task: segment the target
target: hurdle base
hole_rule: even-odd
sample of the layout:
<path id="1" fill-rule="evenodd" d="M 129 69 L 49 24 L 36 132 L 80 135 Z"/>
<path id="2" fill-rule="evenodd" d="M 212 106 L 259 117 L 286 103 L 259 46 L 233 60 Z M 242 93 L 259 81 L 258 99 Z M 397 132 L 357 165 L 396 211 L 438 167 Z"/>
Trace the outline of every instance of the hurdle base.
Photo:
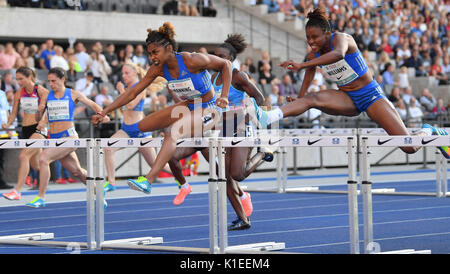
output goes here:
<path id="1" fill-rule="evenodd" d="M 404 192 L 398 191 L 394 188 L 382 188 L 378 189 L 372 189 L 372 195 L 387 195 L 410 196 L 425 196 L 436 197 L 438 194 L 431 192 Z M 285 193 L 313 193 L 334 194 L 348 194 L 348 191 L 344 190 L 324 190 L 317 187 L 300 187 L 296 188 L 287 188 Z M 450 197 L 450 193 L 446 193 L 445 197 Z M 360 195 L 360 190 L 357 190 L 357 194 Z"/>
<path id="2" fill-rule="evenodd" d="M 50 233 L 38 232 L 40 233 L 36 233 L 20 234 L 16 235 L 0 236 L 0 242 L 3 240 L 21 240 L 34 241 L 38 241 L 45 240 L 54 239 L 54 233 Z"/>
<path id="3" fill-rule="evenodd" d="M 431 254 L 431 250 L 421 250 L 409 249 L 405 249 L 403 250 L 398 250 L 382 252 L 370 253 L 373 254 Z"/>
<path id="4" fill-rule="evenodd" d="M 241 245 L 229 246 L 225 249 L 225 253 L 236 253 L 249 251 L 256 252 L 274 251 L 281 250 L 285 249 L 285 243 L 283 242 L 264 242 L 260 243 L 247 244 Z"/>
<path id="5" fill-rule="evenodd" d="M 115 240 L 105 241 L 102 243 L 102 247 L 105 246 L 110 246 L 118 244 L 140 245 L 141 246 L 147 245 L 162 244 L 163 242 L 163 238 L 161 237 L 141 237 L 137 238 L 131 238 Z"/>

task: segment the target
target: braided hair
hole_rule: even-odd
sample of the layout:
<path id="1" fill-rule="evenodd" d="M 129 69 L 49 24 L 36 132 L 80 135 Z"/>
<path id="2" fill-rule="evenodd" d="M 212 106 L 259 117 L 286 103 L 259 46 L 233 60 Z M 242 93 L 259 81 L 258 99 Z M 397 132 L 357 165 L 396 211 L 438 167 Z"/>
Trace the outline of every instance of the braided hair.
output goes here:
<path id="1" fill-rule="evenodd" d="M 307 18 L 310 20 L 308 20 L 305 28 L 312 27 L 312 26 L 320 28 L 324 32 L 331 31 L 331 28 L 329 23 L 327 14 L 324 8 L 323 7 L 319 7 L 308 13 Z"/>
<path id="2" fill-rule="evenodd" d="M 160 45 L 165 47 L 169 45 L 172 45 L 174 51 L 175 50 L 176 51 L 178 47 L 176 42 L 174 39 L 175 33 L 173 25 L 169 22 L 165 22 L 158 30 L 147 29 L 148 33 L 148 35 L 146 41 L 146 45 L 148 46 L 149 44 L 156 43 L 160 44 Z"/>
<path id="3" fill-rule="evenodd" d="M 227 38 L 219 47 L 227 49 L 229 51 L 233 61 L 236 59 L 237 55 L 241 53 L 246 49 L 247 45 L 246 41 L 245 43 L 245 38 L 240 34 L 231 34 L 227 36 Z"/>

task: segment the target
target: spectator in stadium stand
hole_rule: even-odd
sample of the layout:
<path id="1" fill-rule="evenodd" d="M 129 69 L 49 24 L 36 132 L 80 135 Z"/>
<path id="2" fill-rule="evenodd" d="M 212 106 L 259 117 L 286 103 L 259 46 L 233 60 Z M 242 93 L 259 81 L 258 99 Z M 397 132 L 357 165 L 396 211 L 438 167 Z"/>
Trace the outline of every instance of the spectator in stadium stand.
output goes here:
<path id="1" fill-rule="evenodd" d="M 399 87 L 394 87 L 391 92 L 389 96 L 388 97 L 389 101 L 394 104 L 395 107 L 401 99 L 402 101 L 401 92 L 401 91 Z"/>
<path id="2" fill-rule="evenodd" d="M 110 75 L 110 80 L 114 86 L 118 81 L 119 79 L 119 74 L 121 74 L 121 65 L 120 65 L 118 56 L 115 52 L 115 45 L 111 43 L 110 43 L 106 45 L 105 50 L 102 54 L 106 57 L 105 58 L 112 70 L 112 72 Z"/>
<path id="3" fill-rule="evenodd" d="M 433 110 L 436 106 L 437 105 L 437 101 L 435 97 L 433 96 L 428 88 L 424 88 L 419 99 L 419 102 L 426 112 L 431 113 L 429 112 L 433 112 Z"/>
<path id="4" fill-rule="evenodd" d="M 437 104 L 433 109 L 433 113 L 436 115 L 446 115 L 448 112 L 447 108 L 445 107 L 444 102 L 442 98 L 439 98 L 437 102 Z"/>
<path id="5" fill-rule="evenodd" d="M 434 76 L 437 81 L 439 85 L 446 85 L 449 83 L 448 78 L 449 77 L 445 74 L 443 74 L 443 70 L 441 64 L 440 65 L 441 59 L 441 58 L 436 57 L 434 60 L 434 61 L 430 68 L 430 72 L 429 74 L 430 76 Z"/>
<path id="6" fill-rule="evenodd" d="M 425 76 L 426 74 L 425 69 L 423 65 L 423 61 L 420 55 L 419 54 L 419 50 L 415 49 L 414 51 L 413 49 L 412 55 L 405 61 L 404 65 L 409 68 L 415 68 L 415 75 L 416 77 Z"/>
<path id="7" fill-rule="evenodd" d="M 270 66 L 270 72 L 272 69 L 272 62 L 268 51 L 262 51 L 261 55 L 261 59 L 258 62 L 258 73 L 262 74 L 261 73 L 263 70 L 262 66 L 264 65 L 262 64 L 268 63 Z"/>
<path id="8" fill-rule="evenodd" d="M 278 85 L 279 88 L 279 92 L 281 96 L 292 96 L 296 95 L 296 93 L 294 89 L 290 75 L 286 73 L 286 74 L 283 75 L 282 80 Z"/>
<path id="9" fill-rule="evenodd" d="M 5 70 L 13 69 L 17 59 L 21 57 L 20 56 L 16 51 L 13 46 L 13 43 L 10 42 L 6 43 L 6 44 L 3 52 L 0 52 L 0 69 Z"/>
<path id="10" fill-rule="evenodd" d="M 276 0 L 263 0 L 263 3 L 267 5 L 268 7 L 268 12 L 270 13 L 274 13 L 279 11 L 280 10 L 280 6 Z"/>
<path id="11" fill-rule="evenodd" d="M 131 61 L 135 64 L 139 66 L 144 69 L 147 69 L 148 64 L 148 56 L 144 53 L 144 49 L 142 45 L 140 44 L 138 44 L 135 49 L 135 54 L 132 56 Z"/>
<path id="12" fill-rule="evenodd" d="M 93 101 L 96 95 L 96 91 L 94 88 L 94 82 L 93 84 L 94 77 L 92 72 L 88 72 L 85 77 L 82 78 L 77 81 L 76 80 L 75 89 L 81 92 L 90 99 Z"/>
<path id="13" fill-rule="evenodd" d="M 187 0 L 180 0 L 178 7 L 179 13 L 180 15 L 191 16 L 199 16 L 199 13 L 196 6 L 194 4 Z"/>
<path id="14" fill-rule="evenodd" d="M 197 0 L 197 9 L 202 16 L 209 17 L 216 17 L 217 11 L 213 5 L 213 1 L 211 0 Z"/>
<path id="15" fill-rule="evenodd" d="M 50 62 L 51 56 L 55 55 L 55 52 L 53 48 L 54 47 L 54 43 L 52 39 L 47 39 L 45 43 L 45 48 L 41 53 L 40 58 L 40 62 L 39 67 L 42 69 L 49 70 L 50 68 Z"/>
<path id="16" fill-rule="evenodd" d="M 17 83 L 15 79 L 13 79 L 13 75 L 11 71 L 6 71 L 4 74 L 0 84 L 0 90 L 2 90 L 6 93 L 10 92 L 10 91 L 14 93 L 17 89 Z"/>
<path id="17" fill-rule="evenodd" d="M 178 1 L 174 0 L 169 0 L 165 2 L 162 7 L 163 13 L 165 15 L 177 15 L 178 13 Z"/>
<path id="18" fill-rule="evenodd" d="M 96 43 L 92 47 L 92 51 L 90 55 L 90 69 L 92 72 L 94 76 L 94 83 L 97 87 L 98 90 L 100 90 L 100 84 L 109 82 L 109 78 L 108 77 L 111 73 L 112 72 L 111 68 L 106 60 L 105 56 L 101 53 L 102 49 L 101 44 Z"/>
<path id="19" fill-rule="evenodd" d="M 86 49 L 84 45 L 81 41 L 79 41 L 75 43 L 75 56 L 81 68 L 82 73 L 83 72 L 87 72 L 90 68 L 89 64 L 91 62 L 89 54 L 86 51 Z"/>
<path id="20" fill-rule="evenodd" d="M 64 58 L 63 53 L 63 49 L 61 46 L 57 45 L 55 45 L 54 48 L 54 52 L 55 54 L 51 57 L 50 64 L 50 68 L 59 67 L 60 67 L 66 71 L 70 70 L 69 69 L 69 66 L 67 60 Z"/>
<path id="21" fill-rule="evenodd" d="M 263 85 L 266 84 L 270 84 L 276 77 L 271 71 L 271 67 L 269 63 L 264 63 L 262 66 L 262 70 L 259 75 L 259 83 Z"/>
<path id="22" fill-rule="evenodd" d="M 99 106 L 103 108 L 110 105 L 114 100 L 112 96 L 109 94 L 108 87 L 107 85 L 102 85 L 100 92 L 95 98 L 95 103 L 99 105 Z"/>

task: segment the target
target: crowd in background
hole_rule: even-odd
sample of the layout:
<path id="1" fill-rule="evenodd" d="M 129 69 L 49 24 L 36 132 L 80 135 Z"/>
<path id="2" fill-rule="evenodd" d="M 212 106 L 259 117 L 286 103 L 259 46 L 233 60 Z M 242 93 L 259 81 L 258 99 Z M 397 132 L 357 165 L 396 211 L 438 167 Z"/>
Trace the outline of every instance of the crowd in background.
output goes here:
<path id="1" fill-rule="evenodd" d="M 158 10 L 160 2 L 159 0 L 151 1 L 147 1 L 147 3 L 134 3 L 131 1 L 123 1 L 119 3 L 112 1 L 108 7 L 106 1 L 68 0 L 7 0 L 5 4 L 11 7 L 25 7 L 36 8 L 57 9 L 90 10 L 96 11 L 98 10 L 103 11 L 120 12 L 134 12 L 155 14 Z M 216 16 L 217 12 L 212 0 L 166 0 L 162 3 L 162 7 L 161 13 L 167 15 L 201 16 L 214 17 Z"/>

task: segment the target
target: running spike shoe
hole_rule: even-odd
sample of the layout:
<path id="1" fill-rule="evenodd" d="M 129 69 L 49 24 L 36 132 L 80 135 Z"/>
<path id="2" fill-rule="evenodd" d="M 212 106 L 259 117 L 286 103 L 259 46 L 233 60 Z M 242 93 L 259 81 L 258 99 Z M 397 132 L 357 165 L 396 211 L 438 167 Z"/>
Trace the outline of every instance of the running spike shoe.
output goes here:
<path id="1" fill-rule="evenodd" d="M 128 184 L 131 189 L 143 192 L 146 194 L 150 194 L 151 192 L 152 186 L 144 176 L 139 176 L 137 180 L 129 179 L 128 180 Z"/>

